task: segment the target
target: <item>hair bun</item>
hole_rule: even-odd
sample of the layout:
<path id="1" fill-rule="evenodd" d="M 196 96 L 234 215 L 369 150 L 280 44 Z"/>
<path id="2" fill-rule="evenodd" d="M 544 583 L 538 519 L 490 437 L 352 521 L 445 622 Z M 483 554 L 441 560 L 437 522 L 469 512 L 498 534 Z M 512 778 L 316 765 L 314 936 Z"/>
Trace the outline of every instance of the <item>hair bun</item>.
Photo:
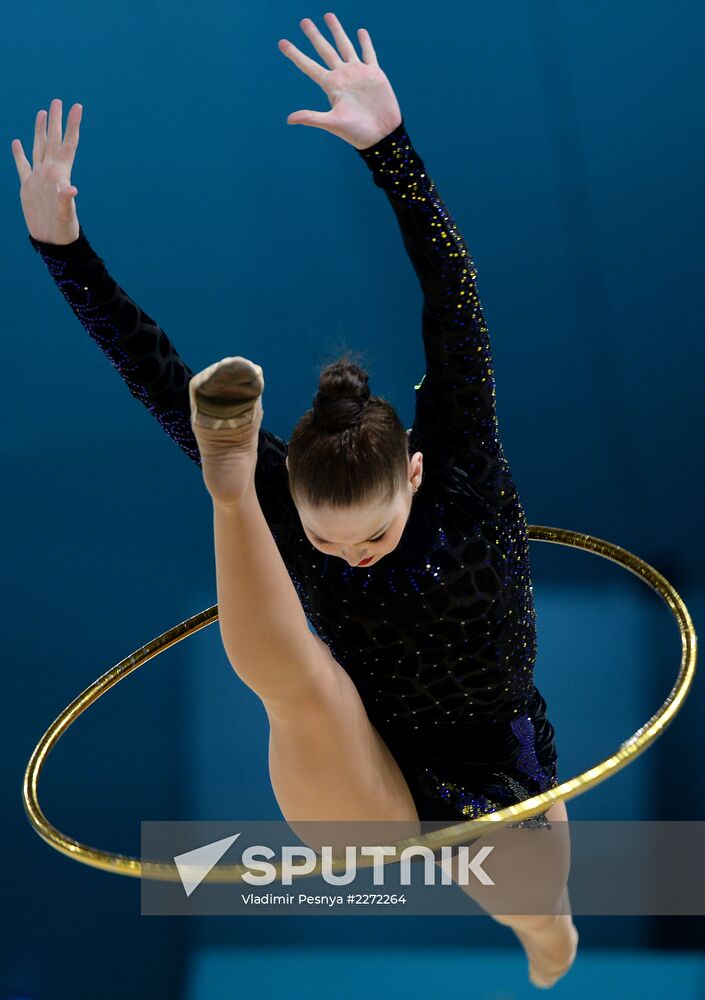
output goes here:
<path id="1" fill-rule="evenodd" d="M 320 374 L 319 385 L 312 402 L 313 415 L 317 423 L 329 431 L 338 432 L 354 426 L 360 423 L 366 408 L 367 401 L 371 396 L 368 374 L 358 365 L 346 357 L 325 367 Z"/>

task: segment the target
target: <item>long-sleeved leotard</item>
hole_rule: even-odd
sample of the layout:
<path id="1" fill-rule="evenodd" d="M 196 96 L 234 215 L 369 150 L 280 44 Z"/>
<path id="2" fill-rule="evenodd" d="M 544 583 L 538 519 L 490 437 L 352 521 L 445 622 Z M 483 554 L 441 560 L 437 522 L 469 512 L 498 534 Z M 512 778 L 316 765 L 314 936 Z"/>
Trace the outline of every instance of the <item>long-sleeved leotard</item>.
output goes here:
<path id="1" fill-rule="evenodd" d="M 404 122 L 376 145 L 358 152 L 390 202 L 423 293 L 422 328 L 426 372 L 416 391 L 414 421 L 409 438 L 409 454 L 424 454 L 424 475 L 398 546 L 366 570 L 316 550 L 307 539 L 288 488 L 285 441 L 260 428 L 255 484 L 262 510 L 310 622 L 355 683 L 371 721 L 392 750 L 411 788 L 421 819 L 472 818 L 556 785 L 557 756 L 545 702 L 533 681 L 536 635 L 526 520 L 499 438 L 490 344 L 476 285 L 476 270 L 459 231 L 414 148 Z M 62 247 L 31 240 L 78 318 L 118 370 L 129 387 L 191 459 L 201 464 L 190 422 L 188 382 L 192 375 L 163 331 L 115 282 L 80 230 L 79 240 Z"/>

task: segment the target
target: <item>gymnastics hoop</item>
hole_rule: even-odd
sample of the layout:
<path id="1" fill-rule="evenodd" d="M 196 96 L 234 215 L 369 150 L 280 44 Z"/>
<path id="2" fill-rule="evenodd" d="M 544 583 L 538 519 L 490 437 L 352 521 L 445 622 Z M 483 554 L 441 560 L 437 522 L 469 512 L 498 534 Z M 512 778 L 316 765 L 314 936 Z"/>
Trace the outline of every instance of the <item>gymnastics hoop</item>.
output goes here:
<path id="1" fill-rule="evenodd" d="M 693 681 L 697 656 L 697 638 L 688 609 L 672 585 L 655 569 L 632 553 L 608 541 L 562 528 L 529 525 L 528 539 L 584 549 L 606 558 L 630 570 L 664 599 L 676 619 L 681 637 L 682 653 L 678 676 L 671 691 L 657 712 L 610 756 L 587 770 L 547 791 L 477 818 L 397 842 L 395 856 L 384 859 L 384 863 L 394 863 L 402 850 L 413 847 L 426 847 L 433 851 L 441 846 L 465 843 L 484 835 L 490 823 L 500 827 L 538 815 L 558 801 L 573 799 L 615 774 L 643 752 L 667 727 L 681 708 Z M 218 619 L 218 606 L 214 605 L 177 625 L 126 657 L 87 687 L 52 723 L 35 748 L 27 766 L 23 783 L 23 804 L 29 820 L 39 836 L 61 853 L 87 865 L 118 874 L 162 881 L 180 881 L 180 874 L 174 864 L 137 858 L 101 850 L 67 837 L 47 820 L 40 807 L 37 795 L 38 778 L 47 756 L 60 737 L 87 708 L 124 677 L 163 651 Z M 213 868 L 207 877 L 208 881 L 219 883 L 240 882 L 247 869 L 245 865 L 224 865 Z M 340 873 L 346 869 L 347 858 L 332 857 L 331 870 Z M 374 862 L 372 856 L 357 856 L 356 865 L 369 868 Z M 314 869 L 302 877 L 312 877 L 322 873 L 322 862 L 319 857 Z M 282 880 L 281 862 L 275 866 L 277 880 Z M 477 831 L 476 838 L 469 838 L 467 833 Z"/>

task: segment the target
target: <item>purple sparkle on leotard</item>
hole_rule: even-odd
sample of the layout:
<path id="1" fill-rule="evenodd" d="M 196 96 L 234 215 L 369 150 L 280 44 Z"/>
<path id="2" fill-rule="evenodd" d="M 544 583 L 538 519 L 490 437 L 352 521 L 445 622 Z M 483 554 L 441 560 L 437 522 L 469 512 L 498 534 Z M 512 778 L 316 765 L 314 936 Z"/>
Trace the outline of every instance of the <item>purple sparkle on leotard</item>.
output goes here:
<path id="1" fill-rule="evenodd" d="M 542 786 L 549 780 L 547 775 L 538 760 L 535 747 L 535 728 L 529 715 L 524 715 L 512 720 L 510 725 L 513 732 L 519 741 L 521 749 L 515 763 L 519 770 Z"/>

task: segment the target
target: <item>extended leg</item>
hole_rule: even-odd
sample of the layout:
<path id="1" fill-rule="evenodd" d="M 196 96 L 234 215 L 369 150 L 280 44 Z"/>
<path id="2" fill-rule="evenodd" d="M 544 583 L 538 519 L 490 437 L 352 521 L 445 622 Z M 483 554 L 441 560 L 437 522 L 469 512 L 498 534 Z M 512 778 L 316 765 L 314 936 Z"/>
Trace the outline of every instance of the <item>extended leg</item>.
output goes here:
<path id="1" fill-rule="evenodd" d="M 496 884 L 488 887 L 472 877 L 461 888 L 498 922 L 512 929 L 525 950 L 529 964 L 529 978 L 535 986 L 548 988 L 569 970 L 575 958 L 579 935 L 572 921 L 567 886 L 570 863 L 570 845 L 565 802 L 557 802 L 546 812 L 553 829 L 502 829 L 486 834 L 471 844 L 471 858 L 483 846 L 493 846 L 494 850 L 482 865 Z M 525 910 L 534 905 L 539 912 L 505 914 L 500 911 L 509 901 Z M 450 871 L 454 880 L 459 881 L 457 859 L 454 858 Z"/>
<path id="2" fill-rule="evenodd" d="M 261 697 L 270 722 L 269 767 L 274 791 L 286 820 L 352 820 L 415 819 L 416 812 L 408 786 L 391 754 L 371 724 L 351 678 L 335 660 L 326 645 L 309 630 L 300 602 L 265 520 L 252 485 L 229 511 L 215 510 L 215 525 L 218 599 L 224 644 L 236 673 Z"/>
<path id="3" fill-rule="evenodd" d="M 219 361 L 195 375 L 189 385 L 192 427 L 200 450 L 204 480 L 213 501 L 213 520 L 220 633 L 227 653 L 239 677 L 258 694 L 269 708 L 284 711 L 297 699 L 308 700 L 330 673 L 321 654 L 321 645 L 308 627 L 304 613 L 263 514 L 254 487 L 258 431 L 263 415 L 261 396 L 264 385 L 261 367 L 239 356 Z"/>
<path id="4" fill-rule="evenodd" d="M 228 389 L 231 401 L 253 392 L 246 385 L 254 367 L 244 359 L 227 359 L 194 377 L 192 400 L 200 406 L 202 390 L 213 421 L 211 427 L 192 420 L 203 462 L 204 478 L 213 498 L 217 590 L 221 636 L 231 664 L 243 681 L 261 698 L 270 722 L 269 766 L 273 789 L 287 821 L 390 820 L 417 821 L 417 814 L 409 788 L 389 750 L 370 723 L 353 682 L 320 639 L 309 630 L 305 614 L 259 504 L 254 485 L 258 419 L 229 429 L 226 403 L 218 416 L 218 405 Z"/>

